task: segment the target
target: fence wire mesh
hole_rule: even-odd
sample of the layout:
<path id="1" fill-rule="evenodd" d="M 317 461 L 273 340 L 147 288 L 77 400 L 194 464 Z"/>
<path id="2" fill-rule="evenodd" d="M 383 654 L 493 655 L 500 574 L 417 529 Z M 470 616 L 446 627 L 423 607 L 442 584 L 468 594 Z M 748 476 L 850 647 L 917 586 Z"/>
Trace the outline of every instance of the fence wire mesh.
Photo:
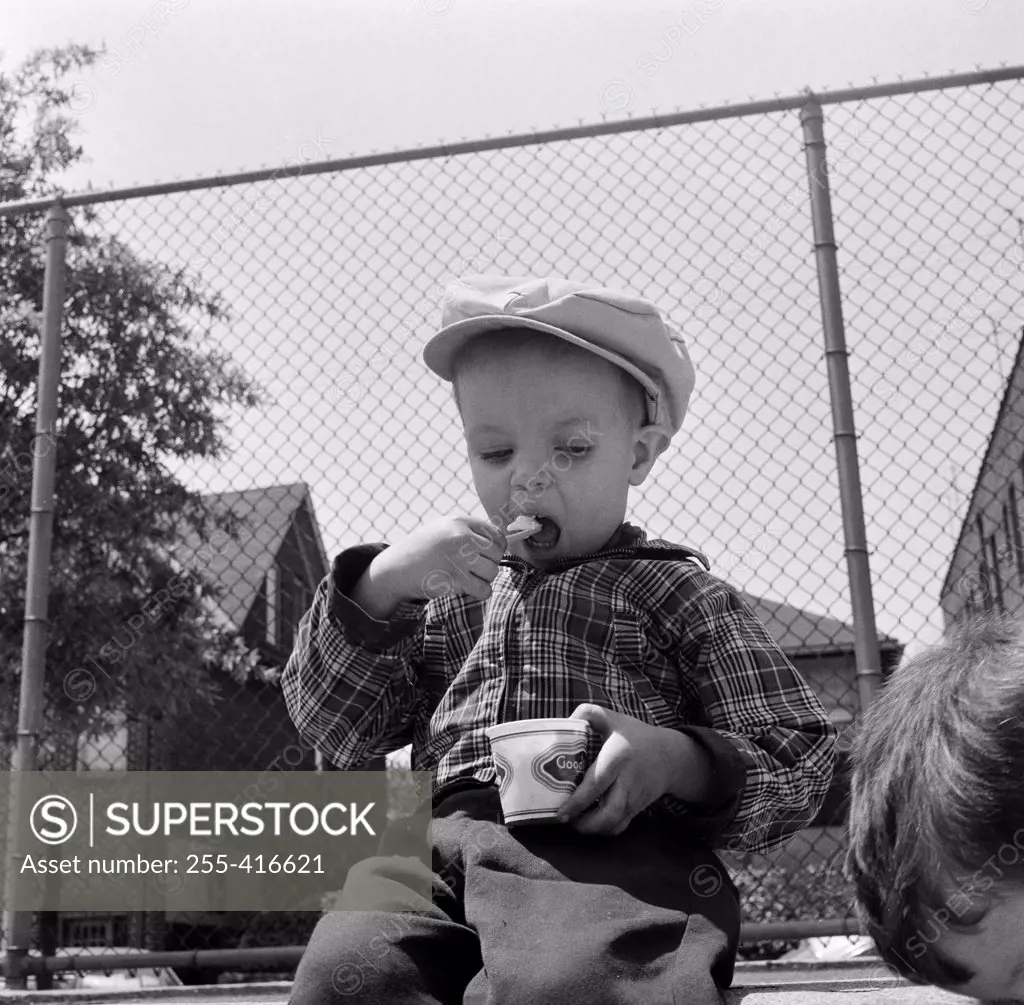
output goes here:
<path id="1" fill-rule="evenodd" d="M 654 535 L 698 546 L 749 601 L 845 732 L 859 712 L 852 622 L 802 134 L 795 109 L 109 202 L 72 210 L 58 450 L 58 506 L 43 764 L 84 769 L 293 769 L 317 763 L 292 730 L 275 679 L 313 592 L 343 546 L 394 539 L 440 511 L 477 511 L 453 401 L 417 356 L 436 324 L 445 282 L 470 272 L 569 276 L 632 289 L 658 302 L 686 337 L 699 379 L 684 432 L 631 501 L 630 517 Z M 1019 606 L 1024 573 L 1018 505 L 1022 489 L 1020 337 L 1024 320 L 1024 83 L 1014 80 L 825 105 L 825 129 L 882 669 L 938 635 L 965 604 Z M 3 554 L 8 597 L 24 576 L 24 533 L 31 477 L 25 459 L 31 432 L 43 247 L 41 219 L 36 215 L 0 221 L 0 236 L 33 254 L 0 281 L 5 330 L 12 333 L 3 358 Z M 731 856 L 748 921 L 847 918 L 854 908 L 842 871 L 846 768 L 843 760 L 820 817 L 775 856 Z M 315 917 L 40 918 L 50 946 L 217 947 L 303 943 Z M 103 615 L 90 626 L 82 592 L 95 594 Z M 17 651 L 7 645 L 5 687 L 16 679 Z M 136 510 L 138 483 L 158 502 Z M 10 602 L 5 616 L 20 632 L 20 611 Z M 308 136 L 296 155 L 322 144 Z"/>

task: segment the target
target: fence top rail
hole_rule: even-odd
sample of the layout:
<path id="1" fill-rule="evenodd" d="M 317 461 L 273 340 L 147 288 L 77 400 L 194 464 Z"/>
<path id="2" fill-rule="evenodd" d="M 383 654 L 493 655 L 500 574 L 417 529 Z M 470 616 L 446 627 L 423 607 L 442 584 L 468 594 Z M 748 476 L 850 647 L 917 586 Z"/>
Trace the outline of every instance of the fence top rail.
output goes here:
<path id="1" fill-rule="evenodd" d="M 739 104 L 728 104 L 669 114 L 633 118 L 571 127 L 446 144 L 324 161 L 298 164 L 109 190 L 104 192 L 89 191 L 72 194 L 57 193 L 46 198 L 0 203 L 0 218 L 45 210 L 58 202 L 67 207 L 88 205 L 210 188 L 217 188 L 324 173 L 334 173 L 389 164 L 443 158 L 478 152 L 661 128 L 796 109 L 815 103 L 826 105 L 927 91 L 990 84 L 1008 80 L 1024 79 L 1024 65 L 938 77 L 931 77 L 817 93 L 808 88 L 799 94 Z"/>

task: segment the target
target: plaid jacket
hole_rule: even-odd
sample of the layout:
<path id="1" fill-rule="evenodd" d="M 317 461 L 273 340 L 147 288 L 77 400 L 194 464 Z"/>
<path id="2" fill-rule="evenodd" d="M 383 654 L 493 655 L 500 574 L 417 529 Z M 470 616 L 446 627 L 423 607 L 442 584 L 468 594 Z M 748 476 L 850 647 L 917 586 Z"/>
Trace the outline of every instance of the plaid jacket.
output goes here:
<path id="1" fill-rule="evenodd" d="M 371 617 L 346 596 L 383 545 L 363 545 L 341 552 L 303 619 L 281 682 L 289 712 L 300 734 L 340 768 L 356 768 L 370 758 L 412 744 L 413 769 L 433 771 L 435 796 L 458 780 L 494 781 L 495 773 L 484 728 L 500 721 L 568 715 L 581 703 L 590 702 L 690 736 L 712 756 L 716 795 L 713 804 L 696 806 L 666 795 L 649 810 L 686 818 L 688 832 L 714 846 L 763 851 L 776 847 L 815 815 L 832 776 L 836 732 L 818 700 L 734 589 L 696 565 L 699 553 L 661 541 L 648 541 L 642 529 L 624 523 L 607 548 L 596 554 L 562 562 L 546 573 L 511 555 L 504 556 L 487 602 L 451 593 L 428 602 L 402 605 L 386 624 Z"/>

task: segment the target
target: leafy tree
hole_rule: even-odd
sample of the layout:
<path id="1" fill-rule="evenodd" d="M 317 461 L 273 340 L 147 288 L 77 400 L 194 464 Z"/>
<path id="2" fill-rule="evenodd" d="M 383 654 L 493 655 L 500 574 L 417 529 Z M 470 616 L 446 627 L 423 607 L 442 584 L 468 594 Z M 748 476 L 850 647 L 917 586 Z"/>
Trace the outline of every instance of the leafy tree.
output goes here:
<path id="1" fill-rule="evenodd" d="M 186 528 L 207 540 L 215 533 L 231 533 L 230 521 L 210 510 L 170 472 L 172 463 L 223 455 L 223 413 L 230 407 L 257 407 L 264 395 L 224 354 L 201 347 L 202 329 L 227 318 L 225 303 L 182 273 L 142 258 L 114 235 L 101 232 L 93 210 L 70 210 L 58 422 L 45 443 L 34 442 L 45 248 L 45 213 L 0 218 L 0 740 L 12 742 L 20 674 L 33 452 L 56 449 L 56 494 L 50 584 L 45 693 L 47 747 L 83 732 L 95 735 L 106 730 L 110 714 L 182 716 L 196 703 L 212 701 L 214 670 L 245 676 L 257 660 L 218 620 L 201 571 L 176 567 L 171 550 Z M 69 74 L 88 68 L 101 54 L 85 46 L 38 51 L 11 74 L 0 65 L 0 201 L 47 197 L 59 191 L 59 174 L 82 158 L 66 88 Z"/>

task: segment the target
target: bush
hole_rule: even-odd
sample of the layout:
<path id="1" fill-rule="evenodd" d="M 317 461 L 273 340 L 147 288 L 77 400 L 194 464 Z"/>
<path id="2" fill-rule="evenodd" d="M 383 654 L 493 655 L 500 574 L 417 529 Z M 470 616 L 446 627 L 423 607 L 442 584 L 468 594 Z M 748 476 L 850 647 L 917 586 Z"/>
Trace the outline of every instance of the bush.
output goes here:
<path id="1" fill-rule="evenodd" d="M 855 902 L 853 887 L 842 874 L 841 861 L 828 863 L 808 863 L 798 868 L 788 868 L 777 865 L 766 867 L 745 866 L 730 871 L 741 897 L 742 919 L 745 923 L 848 918 L 853 915 Z M 796 940 L 773 940 L 740 947 L 740 959 L 775 959 L 799 945 Z"/>
<path id="2" fill-rule="evenodd" d="M 294 912 L 254 912 L 242 930 L 237 944 L 239 948 L 264 947 L 278 947 L 294 945 L 306 945 L 321 915 L 320 911 L 296 911 Z"/>

